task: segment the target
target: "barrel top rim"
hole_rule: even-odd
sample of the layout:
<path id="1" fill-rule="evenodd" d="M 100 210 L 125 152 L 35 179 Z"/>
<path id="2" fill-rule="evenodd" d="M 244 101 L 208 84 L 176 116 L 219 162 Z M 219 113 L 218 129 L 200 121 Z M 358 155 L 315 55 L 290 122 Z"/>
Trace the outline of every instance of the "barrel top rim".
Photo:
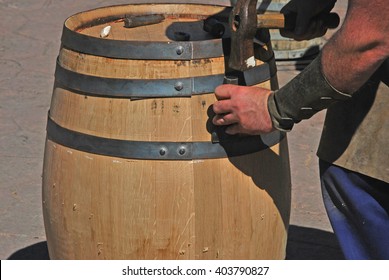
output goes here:
<path id="1" fill-rule="evenodd" d="M 118 5 L 101 7 L 82 12 L 77 13 L 67 18 L 63 24 L 62 43 L 63 47 L 83 53 L 114 58 L 133 59 L 141 59 L 146 58 L 153 59 L 186 60 L 218 57 L 223 56 L 222 38 L 212 38 L 204 40 L 192 41 L 176 41 L 172 40 L 164 41 L 123 40 L 102 38 L 95 36 L 90 36 L 79 31 L 83 28 L 88 28 L 113 22 L 123 19 L 127 15 L 131 14 L 131 8 L 135 4 L 127 4 L 123 5 Z M 220 13 L 223 9 L 231 7 L 225 5 L 190 3 L 153 3 L 156 5 L 186 5 L 207 6 L 216 8 L 207 13 L 193 15 L 204 18 Z M 176 13 L 172 16 L 190 16 L 186 13 Z M 138 3 L 136 5 L 148 5 L 152 3 Z M 102 16 L 100 11 L 108 11 Z M 155 52 L 156 49 L 163 50 L 162 52 Z M 162 2 L 175 2 L 163 0 Z"/>
<path id="2" fill-rule="evenodd" d="M 225 2 L 227 1 L 216 1 L 216 3 L 211 4 L 207 3 L 189 3 L 178 3 L 180 2 L 172 3 L 175 1 L 164 0 L 160 1 L 154 0 L 156 2 L 161 2 L 159 3 L 154 3 L 147 1 L 145 3 L 141 3 L 141 1 L 134 1 L 137 3 L 112 5 L 108 6 L 98 7 L 91 9 L 83 11 L 78 12 L 67 17 L 64 22 L 63 26 L 71 31 L 76 32 L 78 28 L 82 28 L 83 25 L 85 26 L 93 21 L 93 20 L 78 26 L 74 28 L 69 27 L 69 22 L 76 19 L 81 16 L 105 10 L 122 8 L 126 7 L 130 7 L 135 5 L 139 6 L 144 5 L 184 5 L 189 6 L 187 5 L 205 6 L 223 8 L 229 8 L 232 6 L 221 5 L 223 4 L 217 4 L 217 2 Z M 114 21 L 116 17 L 119 19 L 124 18 L 125 14 L 126 15 L 132 14 L 126 10 L 118 17 L 117 12 L 116 15 L 108 14 L 103 17 L 97 18 L 100 20 L 106 19 L 110 19 L 109 23 L 110 22 Z M 173 15 L 180 15 L 180 13 L 176 13 Z M 208 16 L 213 14 L 203 14 Z"/>

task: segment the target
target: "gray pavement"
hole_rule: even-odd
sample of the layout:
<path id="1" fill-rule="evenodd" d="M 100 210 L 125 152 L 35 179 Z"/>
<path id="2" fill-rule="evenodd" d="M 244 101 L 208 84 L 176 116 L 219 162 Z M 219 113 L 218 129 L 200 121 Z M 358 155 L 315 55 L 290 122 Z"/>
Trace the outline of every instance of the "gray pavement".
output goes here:
<path id="1" fill-rule="evenodd" d="M 130 1 L 68 0 L 64 1 L 54 0 L 0 0 L 0 126 L 0 259 L 44 259 L 48 257 L 41 208 L 41 179 L 47 112 L 49 108 L 54 77 L 55 61 L 58 54 L 63 21 L 74 13 L 101 6 L 125 3 Z M 313 118 L 296 126 L 294 130 L 288 135 L 293 183 L 291 225 L 288 246 L 288 259 L 337 259 L 342 257 L 333 234 L 322 204 L 315 152 L 317 147 L 325 113 L 320 113 Z M 278 75 L 281 86 L 300 72 L 292 67 L 282 67 Z M 347 0 L 340 0 L 337 7 L 342 14 Z"/>

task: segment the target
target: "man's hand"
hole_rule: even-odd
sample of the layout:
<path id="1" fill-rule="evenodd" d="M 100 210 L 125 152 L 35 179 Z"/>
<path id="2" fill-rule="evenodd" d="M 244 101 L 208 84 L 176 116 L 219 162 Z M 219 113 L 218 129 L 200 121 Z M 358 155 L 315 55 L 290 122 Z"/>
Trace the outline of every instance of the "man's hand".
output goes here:
<path id="1" fill-rule="evenodd" d="M 296 21 L 294 30 L 283 29 L 279 31 L 282 36 L 292 38 L 296 40 L 307 40 L 323 36 L 327 32 L 328 28 L 324 20 L 324 17 L 328 16 L 329 13 L 333 8 L 337 0 L 291 0 L 281 9 L 281 13 L 295 17 Z"/>
<path id="2" fill-rule="evenodd" d="M 242 86 L 230 85 L 222 85 L 216 88 L 215 93 L 217 100 L 213 105 L 213 109 L 216 114 L 213 120 L 213 125 L 223 126 L 227 126 L 226 131 L 227 134 L 243 134 L 256 135 L 270 132 L 274 130 L 268 110 L 267 101 L 271 91 L 263 88 Z"/>

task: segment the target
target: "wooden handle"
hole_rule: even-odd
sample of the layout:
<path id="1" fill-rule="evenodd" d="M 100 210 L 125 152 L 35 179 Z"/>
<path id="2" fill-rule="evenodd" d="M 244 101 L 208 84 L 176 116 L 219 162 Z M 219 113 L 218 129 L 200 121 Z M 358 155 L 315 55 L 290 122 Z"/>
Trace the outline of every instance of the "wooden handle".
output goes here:
<path id="1" fill-rule="evenodd" d="M 295 28 L 296 18 L 296 14 L 291 14 L 285 15 L 281 13 L 267 13 L 263 14 L 257 14 L 257 28 L 280 29 L 286 28 L 292 30 Z M 332 29 L 337 28 L 340 22 L 340 18 L 338 14 L 334 13 L 324 14 L 318 15 L 318 18 L 324 21 L 328 28 Z"/>
<path id="2" fill-rule="evenodd" d="M 285 26 L 285 19 L 284 14 L 280 13 L 267 13 L 265 14 L 258 14 L 257 17 L 257 28 L 266 28 L 271 29 L 284 28 Z"/>

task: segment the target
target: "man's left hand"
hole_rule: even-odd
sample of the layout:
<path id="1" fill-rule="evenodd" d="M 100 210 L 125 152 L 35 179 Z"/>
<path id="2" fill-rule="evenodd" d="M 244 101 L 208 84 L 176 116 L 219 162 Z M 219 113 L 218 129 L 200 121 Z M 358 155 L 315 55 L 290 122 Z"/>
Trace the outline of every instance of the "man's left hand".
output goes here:
<path id="1" fill-rule="evenodd" d="M 231 135 L 238 134 L 244 134 L 255 135 L 268 133 L 274 130 L 268 109 L 267 102 L 271 91 L 267 89 L 256 87 L 239 86 L 227 84 L 216 88 L 215 93 L 217 100 L 213 105 L 213 109 L 216 114 L 213 119 L 213 124 L 220 126 L 228 126 L 226 129 L 226 133 Z"/>

